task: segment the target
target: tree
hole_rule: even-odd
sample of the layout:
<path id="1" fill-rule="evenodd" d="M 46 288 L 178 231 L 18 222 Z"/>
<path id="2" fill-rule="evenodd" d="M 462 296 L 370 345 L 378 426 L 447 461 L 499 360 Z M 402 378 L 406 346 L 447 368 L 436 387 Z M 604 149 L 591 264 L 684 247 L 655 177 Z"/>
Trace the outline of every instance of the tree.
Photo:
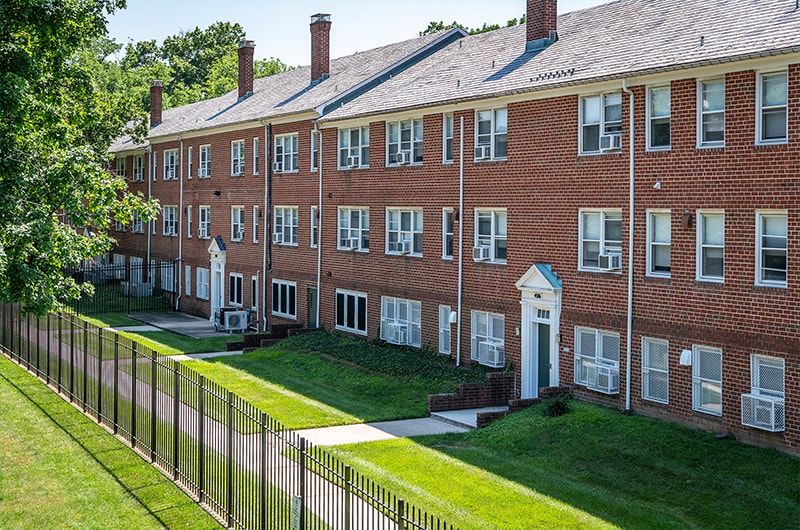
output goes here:
<path id="1" fill-rule="evenodd" d="M 126 192 L 124 180 L 107 171 L 108 146 L 124 132 L 127 122 L 135 117 L 134 104 L 121 90 L 108 90 L 114 82 L 115 71 L 100 66 L 98 58 L 110 50 L 109 41 L 96 40 L 106 34 L 106 16 L 125 6 L 125 0 L 1 0 L 0 5 L 0 301 L 20 302 L 24 311 L 42 315 L 59 306 L 59 302 L 78 296 L 91 286 L 81 287 L 63 271 L 106 252 L 113 242 L 107 231 L 112 219 L 129 222 L 135 208 L 147 217 L 154 213 L 156 205 Z"/>
<path id="2" fill-rule="evenodd" d="M 455 21 L 447 25 L 442 22 L 431 21 L 426 29 L 420 32 L 419 31 L 419 36 L 424 36 L 439 32 L 456 28 L 460 28 L 471 34 L 476 34 L 483 33 L 495 30 L 501 27 L 499 24 L 494 24 L 490 25 L 485 22 L 482 27 L 471 29 Z M 519 19 L 515 18 L 507 21 L 506 27 L 510 27 L 525 23 L 525 14 Z"/>

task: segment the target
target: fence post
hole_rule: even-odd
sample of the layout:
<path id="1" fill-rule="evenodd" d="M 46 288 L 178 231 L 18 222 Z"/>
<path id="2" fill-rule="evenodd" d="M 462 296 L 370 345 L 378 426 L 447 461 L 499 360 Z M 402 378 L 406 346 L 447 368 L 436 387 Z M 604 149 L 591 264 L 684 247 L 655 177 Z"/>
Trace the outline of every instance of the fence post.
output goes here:
<path id="1" fill-rule="evenodd" d="M 103 343 L 104 339 L 103 334 L 103 329 L 98 326 L 98 360 L 97 364 L 98 370 L 97 399 L 97 422 L 102 423 L 102 393 L 103 387 Z"/>
<path id="2" fill-rule="evenodd" d="M 62 375 L 63 353 L 63 313 L 59 313 L 58 318 L 58 351 L 57 374 L 57 390 L 59 394 L 61 394 L 62 384 Z"/>
<path id="3" fill-rule="evenodd" d="M 404 517 L 405 513 L 405 504 L 403 499 L 397 499 L 397 530 L 405 530 Z"/>
<path id="4" fill-rule="evenodd" d="M 227 504 L 226 508 L 227 516 L 227 526 L 232 528 L 233 518 L 233 409 L 233 393 L 228 390 L 226 395 L 227 407 L 227 451 L 226 487 L 226 492 Z"/>
<path id="5" fill-rule="evenodd" d="M 178 477 L 179 461 L 179 442 L 180 420 L 180 374 L 179 370 L 180 366 L 177 361 L 173 361 L 174 382 L 173 397 L 173 481 L 177 481 Z"/>
<path id="6" fill-rule="evenodd" d="M 205 377 L 200 375 L 199 379 L 198 396 L 198 485 L 199 491 L 198 495 L 200 504 L 204 502 L 205 480 L 205 390 L 204 385 Z"/>
<path id="7" fill-rule="evenodd" d="M 260 494 L 261 514 L 261 520 L 259 528 L 263 530 L 267 528 L 267 496 L 268 492 L 267 467 L 268 436 L 267 419 L 267 414 L 264 412 L 261 413 L 261 490 Z"/>
<path id="8" fill-rule="evenodd" d="M 70 403 L 74 402 L 74 367 L 75 345 L 75 329 L 74 314 L 70 314 L 70 372 L 69 387 Z"/>
<path id="9" fill-rule="evenodd" d="M 151 408 L 151 424 L 150 451 L 151 463 L 154 463 L 156 459 L 157 431 L 157 357 L 155 352 L 151 350 Z"/>
<path id="10" fill-rule="evenodd" d="M 26 317 L 26 326 L 27 342 L 25 350 L 26 351 L 25 360 L 26 368 L 30 371 L 31 366 L 30 362 L 31 358 L 31 316 L 29 313 Z"/>
<path id="11" fill-rule="evenodd" d="M 300 461 L 299 469 L 300 475 L 299 480 L 300 484 L 299 488 L 300 490 L 299 494 L 300 504 L 300 529 L 305 530 L 305 502 L 306 480 L 306 439 L 301 437 L 299 441 L 300 451 L 299 459 Z"/>
<path id="12" fill-rule="evenodd" d="M 137 342 L 132 340 L 131 352 L 132 356 L 131 375 L 131 447 L 135 449 L 136 445 L 137 419 L 136 417 L 137 403 Z"/>
<path id="13" fill-rule="evenodd" d="M 88 321 L 82 321 L 83 334 L 83 363 L 82 372 L 83 376 L 82 387 L 82 409 L 85 415 L 87 411 L 88 406 L 88 326 Z"/>
<path id="14" fill-rule="evenodd" d="M 118 333 L 114 333 L 114 351 L 113 374 L 113 384 L 114 388 L 113 397 L 113 433 L 116 434 L 118 433 L 119 420 L 118 416 L 119 408 L 119 391 L 120 393 L 119 384 L 119 337 Z"/>
<path id="15" fill-rule="evenodd" d="M 344 530 L 351 530 L 351 490 L 352 470 L 350 465 L 345 465 L 344 470 Z"/>

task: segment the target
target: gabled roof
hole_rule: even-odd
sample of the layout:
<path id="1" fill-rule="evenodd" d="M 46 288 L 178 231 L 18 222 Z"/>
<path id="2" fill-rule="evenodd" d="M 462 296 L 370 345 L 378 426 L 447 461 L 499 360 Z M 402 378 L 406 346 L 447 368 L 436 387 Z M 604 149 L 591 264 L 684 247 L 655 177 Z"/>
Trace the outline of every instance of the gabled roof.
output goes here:
<path id="1" fill-rule="evenodd" d="M 522 25 L 467 37 L 450 45 L 319 121 L 351 118 L 389 112 L 549 89 L 559 87 L 774 55 L 800 52 L 800 13 L 793 0 L 620 0 L 606 4 L 558 16 L 558 41 L 538 53 L 525 53 L 526 28 Z"/>
<path id="2" fill-rule="evenodd" d="M 454 29 L 377 48 L 332 60 L 330 66 L 330 76 L 325 80 L 311 84 L 311 66 L 254 80 L 253 94 L 240 101 L 236 89 L 223 96 L 163 111 L 161 123 L 150 130 L 148 139 L 178 135 L 196 131 L 308 113 L 314 113 L 315 118 L 324 108 L 335 108 L 383 82 L 449 43 L 467 35 L 463 30 Z M 121 137 L 111 148 L 112 153 L 138 148 L 129 137 Z"/>

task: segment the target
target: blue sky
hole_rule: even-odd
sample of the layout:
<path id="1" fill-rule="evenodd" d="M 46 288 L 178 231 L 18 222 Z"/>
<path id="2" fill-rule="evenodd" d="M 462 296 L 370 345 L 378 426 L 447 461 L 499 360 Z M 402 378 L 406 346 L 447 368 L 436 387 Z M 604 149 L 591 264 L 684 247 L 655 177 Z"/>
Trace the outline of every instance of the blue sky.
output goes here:
<path id="1" fill-rule="evenodd" d="M 331 13 L 331 57 L 335 58 L 415 37 L 432 21 L 442 21 L 447 24 L 455 20 L 469 27 L 477 27 L 484 23 L 505 25 L 507 20 L 520 17 L 526 10 L 526 0 L 128 0 L 128 8 L 113 15 L 109 21 L 109 36 L 119 43 L 156 39 L 160 44 L 166 36 L 200 27 L 205 28 L 217 21 L 238 22 L 244 27 L 248 39 L 255 40 L 255 58 L 276 57 L 291 66 L 310 65 L 310 16 L 317 13 Z M 604 3 L 610 0 L 558 0 L 558 11 L 562 13 Z"/>

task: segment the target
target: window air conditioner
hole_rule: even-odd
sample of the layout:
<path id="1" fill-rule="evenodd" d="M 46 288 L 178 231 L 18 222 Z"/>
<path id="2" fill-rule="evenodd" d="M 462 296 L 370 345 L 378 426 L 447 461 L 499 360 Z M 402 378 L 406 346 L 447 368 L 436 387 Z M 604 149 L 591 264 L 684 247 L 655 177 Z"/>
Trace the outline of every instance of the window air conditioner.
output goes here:
<path id="1" fill-rule="evenodd" d="M 360 163 L 360 159 L 359 156 L 348 156 L 347 159 L 347 167 L 350 168 L 355 168 L 359 167 Z"/>
<path id="2" fill-rule="evenodd" d="M 274 161 L 272 166 L 273 172 L 277 173 L 281 173 L 283 170 L 283 166 L 282 162 L 278 161 Z"/>
<path id="3" fill-rule="evenodd" d="M 480 145 L 475 147 L 475 160 L 485 160 L 491 158 L 491 145 Z"/>
<path id="4" fill-rule="evenodd" d="M 396 243 L 396 252 L 403 254 L 407 254 L 411 252 L 412 248 L 411 241 L 405 240 L 401 240 Z"/>
<path id="5" fill-rule="evenodd" d="M 283 244 L 283 233 L 281 232 L 274 232 L 272 235 L 272 240 L 273 244 Z"/>
<path id="6" fill-rule="evenodd" d="M 243 239 L 244 238 L 244 234 L 242 230 L 238 230 L 234 232 L 233 236 L 233 240 L 234 240 L 238 241 Z"/>
<path id="7" fill-rule="evenodd" d="M 491 247 L 485 246 L 477 246 L 473 248 L 473 257 L 474 261 L 486 261 L 490 259 L 490 255 Z"/>
<path id="8" fill-rule="evenodd" d="M 491 367 L 500 368 L 504 366 L 504 347 L 502 343 L 491 341 L 480 341 L 478 344 L 479 353 L 478 358 L 479 363 Z"/>
<path id="9" fill-rule="evenodd" d="M 360 247 L 360 238 L 356 237 L 357 238 L 350 238 L 349 241 L 349 249 L 354 250 L 358 250 Z"/>
<path id="10" fill-rule="evenodd" d="M 399 322 L 390 322 L 386 324 L 386 333 L 387 341 L 397 344 L 405 344 L 407 341 L 407 325 Z"/>
<path id="11" fill-rule="evenodd" d="M 602 270 L 621 270 L 621 254 L 600 254 L 598 257 L 598 268 Z"/>
<path id="12" fill-rule="evenodd" d="M 601 135 L 599 141 L 599 146 L 601 151 L 612 151 L 621 149 L 621 134 L 610 134 L 606 135 Z"/>
<path id="13" fill-rule="evenodd" d="M 409 151 L 400 151 L 396 154 L 395 161 L 396 159 L 396 164 L 401 165 L 406 165 L 410 164 L 411 154 Z"/>
<path id="14" fill-rule="evenodd" d="M 590 363 L 587 367 L 587 387 L 588 389 L 607 394 L 619 394 L 619 372 L 617 368 L 611 366 L 594 363 Z"/>
<path id="15" fill-rule="evenodd" d="M 770 396 L 755 394 L 743 394 L 741 397 L 741 421 L 743 425 L 773 432 L 785 431 L 785 403 L 784 399 Z"/>

